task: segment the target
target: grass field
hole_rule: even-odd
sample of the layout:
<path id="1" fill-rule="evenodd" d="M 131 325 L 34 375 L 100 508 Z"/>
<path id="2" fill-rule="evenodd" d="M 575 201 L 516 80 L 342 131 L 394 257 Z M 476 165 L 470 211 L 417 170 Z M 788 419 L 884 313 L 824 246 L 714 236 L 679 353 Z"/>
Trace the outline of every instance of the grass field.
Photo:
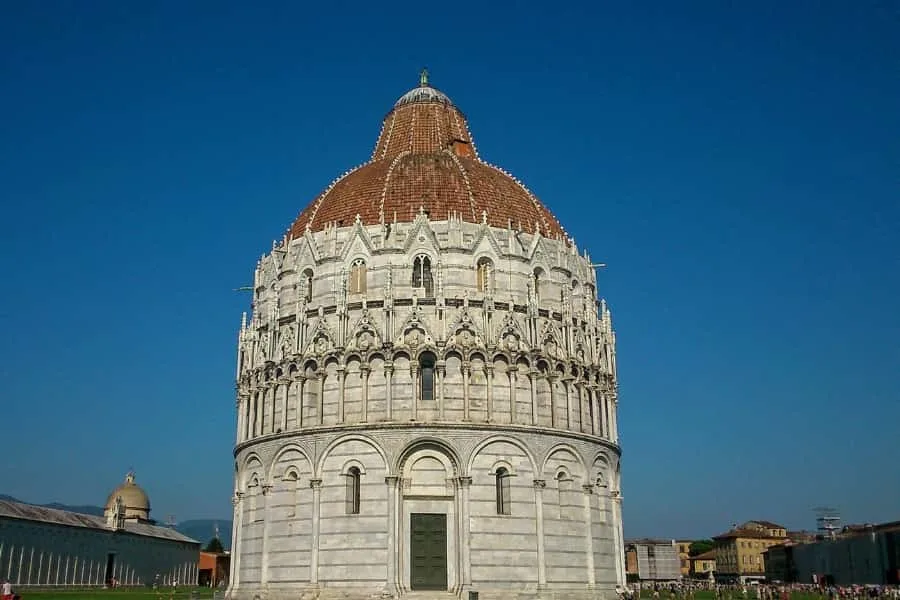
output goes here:
<path id="1" fill-rule="evenodd" d="M 71 590 L 14 590 L 22 596 L 22 600 L 193 600 L 211 600 L 214 590 L 207 588 L 180 588 L 174 591 L 170 588 L 156 590 L 148 589 L 111 590 L 95 589 Z"/>

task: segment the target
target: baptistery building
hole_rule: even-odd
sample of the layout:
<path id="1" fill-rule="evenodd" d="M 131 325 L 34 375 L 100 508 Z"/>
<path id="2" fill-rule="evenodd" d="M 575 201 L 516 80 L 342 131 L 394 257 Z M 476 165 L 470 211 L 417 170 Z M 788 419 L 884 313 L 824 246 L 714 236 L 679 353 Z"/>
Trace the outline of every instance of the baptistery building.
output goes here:
<path id="1" fill-rule="evenodd" d="M 300 212 L 283 237 L 258 261 L 253 280 L 252 315 L 241 322 L 237 357 L 237 419 L 231 599 L 420 597 L 539 598 L 611 598 L 624 577 L 617 415 L 616 352 L 609 308 L 598 296 L 594 267 L 546 206 L 515 177 L 481 158 L 462 110 L 423 76 L 420 85 L 400 97 L 386 115 L 370 159 L 334 180 Z"/>

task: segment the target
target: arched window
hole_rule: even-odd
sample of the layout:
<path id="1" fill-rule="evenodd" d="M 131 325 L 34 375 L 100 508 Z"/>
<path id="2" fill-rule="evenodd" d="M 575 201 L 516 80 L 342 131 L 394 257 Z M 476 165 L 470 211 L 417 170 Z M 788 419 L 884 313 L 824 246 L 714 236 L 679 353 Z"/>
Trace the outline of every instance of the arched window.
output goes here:
<path id="1" fill-rule="evenodd" d="M 558 497 L 558 504 L 559 518 L 565 518 L 566 514 L 566 507 L 568 502 L 569 478 L 566 472 L 560 471 L 555 477 L 557 485 Z"/>
<path id="2" fill-rule="evenodd" d="M 303 273 L 303 283 L 304 287 L 303 292 L 305 300 L 308 303 L 312 301 L 313 293 L 313 273 L 311 269 L 306 269 Z"/>
<path id="3" fill-rule="evenodd" d="M 495 479 L 496 513 L 500 515 L 511 515 L 510 489 L 510 475 L 506 468 L 501 467 L 496 470 Z"/>
<path id="4" fill-rule="evenodd" d="M 534 269 L 532 279 L 534 293 L 537 300 L 539 300 L 541 296 L 541 281 L 544 274 L 543 270 L 539 267 Z"/>
<path id="5" fill-rule="evenodd" d="M 285 483 L 287 507 L 286 514 L 290 517 L 296 516 L 296 510 L 299 499 L 300 482 L 297 474 L 295 471 L 291 471 L 284 476 Z"/>
<path id="6" fill-rule="evenodd" d="M 421 400 L 426 401 L 433 401 L 435 398 L 435 356 L 430 353 L 425 353 L 419 358 L 420 371 Z"/>
<path id="7" fill-rule="evenodd" d="M 477 291 L 483 292 L 488 291 L 491 281 L 492 262 L 487 258 L 480 258 L 477 264 Z"/>
<path id="8" fill-rule="evenodd" d="M 428 298 L 433 297 L 433 275 L 432 277 L 430 258 L 426 255 L 420 255 L 415 257 L 413 265 L 412 284 L 412 288 L 424 288 L 425 296 Z"/>
<path id="9" fill-rule="evenodd" d="M 358 259 L 352 262 L 349 277 L 348 293 L 353 294 L 365 293 L 367 289 L 366 280 L 366 263 L 362 259 Z"/>
<path id="10" fill-rule="evenodd" d="M 358 467 L 353 466 L 349 469 L 346 476 L 346 514 L 360 514 L 360 499 L 361 473 Z"/>

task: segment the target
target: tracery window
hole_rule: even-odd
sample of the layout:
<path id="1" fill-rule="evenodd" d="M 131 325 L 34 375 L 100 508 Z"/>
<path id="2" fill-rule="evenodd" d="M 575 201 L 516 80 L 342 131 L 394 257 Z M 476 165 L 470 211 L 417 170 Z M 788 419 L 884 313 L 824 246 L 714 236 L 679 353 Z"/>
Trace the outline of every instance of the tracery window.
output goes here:
<path id="1" fill-rule="evenodd" d="M 480 258 L 477 264 L 476 275 L 477 291 L 483 292 L 488 291 L 491 281 L 492 262 L 487 258 Z"/>
<path id="2" fill-rule="evenodd" d="M 500 466 L 495 473 L 495 485 L 496 511 L 498 515 L 511 515 L 510 489 L 510 475 L 506 468 Z"/>
<path id="3" fill-rule="evenodd" d="M 361 501 L 360 495 L 361 489 L 361 473 L 359 468 L 354 466 L 349 469 L 346 476 L 346 514 L 359 514 Z"/>
<path id="4" fill-rule="evenodd" d="M 435 358 L 433 354 L 427 353 L 420 356 L 420 375 L 421 399 L 424 401 L 433 401 L 435 398 Z"/>
<path id="5" fill-rule="evenodd" d="M 424 288 L 426 298 L 433 297 L 433 279 L 430 258 L 426 255 L 420 255 L 415 257 L 413 264 L 412 283 L 412 288 Z"/>
<path id="6" fill-rule="evenodd" d="M 366 264 L 364 260 L 360 259 L 356 259 L 352 264 L 350 269 L 348 291 L 351 294 L 365 293 L 367 289 L 366 272 Z"/>

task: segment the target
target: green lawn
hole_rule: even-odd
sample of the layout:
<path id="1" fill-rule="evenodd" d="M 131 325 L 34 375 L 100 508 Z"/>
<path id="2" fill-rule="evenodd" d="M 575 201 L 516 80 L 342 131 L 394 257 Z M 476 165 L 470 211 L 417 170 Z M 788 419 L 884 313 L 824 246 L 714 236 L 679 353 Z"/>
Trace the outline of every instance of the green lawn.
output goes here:
<path id="1" fill-rule="evenodd" d="M 214 590 L 207 588 L 179 588 L 174 591 L 170 588 L 155 590 L 147 588 L 139 589 L 121 589 L 113 590 L 93 589 L 71 590 L 30 590 L 26 589 L 14 590 L 22 596 L 23 600 L 192 600 L 208 600 L 212 598 Z"/>

